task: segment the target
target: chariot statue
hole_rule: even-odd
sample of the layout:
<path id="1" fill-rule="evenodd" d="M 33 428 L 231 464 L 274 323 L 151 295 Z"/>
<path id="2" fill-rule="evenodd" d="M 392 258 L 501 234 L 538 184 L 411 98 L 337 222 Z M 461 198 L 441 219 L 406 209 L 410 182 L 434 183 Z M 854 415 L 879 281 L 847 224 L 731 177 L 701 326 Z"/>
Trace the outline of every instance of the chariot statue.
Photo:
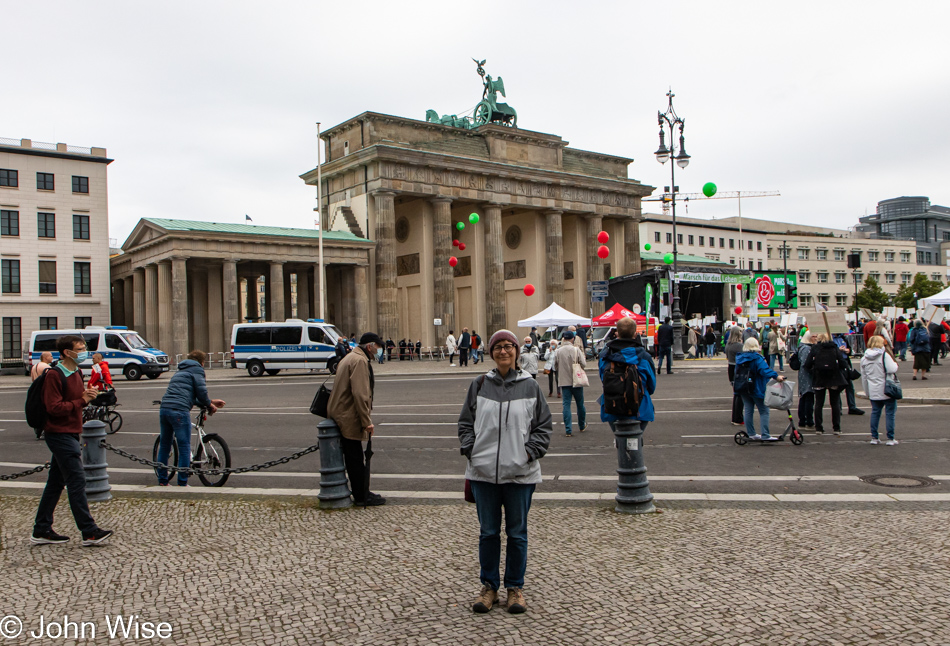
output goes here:
<path id="1" fill-rule="evenodd" d="M 487 75 L 484 66 L 488 59 L 482 60 L 473 59 L 477 66 L 477 73 L 482 78 L 483 90 L 482 100 L 475 106 L 472 116 L 444 115 L 440 117 L 435 110 L 427 110 L 426 121 L 460 128 L 471 129 L 489 123 L 496 123 L 517 128 L 517 114 L 514 108 L 505 103 L 498 103 L 497 94 L 506 97 L 503 79 L 499 76 L 497 80 L 492 79 L 491 75 Z"/>

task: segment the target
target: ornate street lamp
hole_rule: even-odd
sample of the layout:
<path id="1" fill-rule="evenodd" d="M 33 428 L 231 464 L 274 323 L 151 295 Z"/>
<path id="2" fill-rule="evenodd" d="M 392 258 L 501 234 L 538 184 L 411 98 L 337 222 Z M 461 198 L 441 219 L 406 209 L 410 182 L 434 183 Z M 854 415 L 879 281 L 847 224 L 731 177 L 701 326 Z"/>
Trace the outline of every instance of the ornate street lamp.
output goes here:
<path id="1" fill-rule="evenodd" d="M 677 276 L 678 258 L 676 226 L 676 195 L 678 188 L 675 184 L 675 169 L 677 165 L 683 170 L 689 165 L 690 157 L 686 152 L 683 133 L 685 120 L 677 116 L 672 105 L 674 95 L 671 90 L 667 93 L 668 101 L 668 107 L 665 113 L 658 112 L 658 117 L 660 145 L 655 154 L 658 161 L 663 165 L 672 157 L 676 164 L 671 164 L 671 184 L 668 191 L 671 195 L 672 207 L 673 249 L 672 304 L 672 314 L 674 334 L 673 356 L 679 360 L 684 357 L 682 338 L 682 314 L 680 310 L 679 283 Z M 665 128 L 669 128 L 670 140 L 670 148 L 665 145 Z M 677 127 L 679 131 L 679 142 L 678 151 L 674 144 Z"/>

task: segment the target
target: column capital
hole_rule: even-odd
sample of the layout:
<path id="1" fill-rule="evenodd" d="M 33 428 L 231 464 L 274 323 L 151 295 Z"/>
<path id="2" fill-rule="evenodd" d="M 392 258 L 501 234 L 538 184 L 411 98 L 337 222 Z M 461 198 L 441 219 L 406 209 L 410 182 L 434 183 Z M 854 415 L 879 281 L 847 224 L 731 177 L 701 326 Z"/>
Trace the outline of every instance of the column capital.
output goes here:
<path id="1" fill-rule="evenodd" d="M 428 201 L 433 204 L 440 203 L 449 203 L 453 202 L 453 198 L 442 196 L 437 196 L 429 199 Z"/>
<path id="2" fill-rule="evenodd" d="M 370 192 L 370 196 L 371 195 L 376 198 L 382 197 L 386 197 L 388 196 L 393 197 L 397 194 L 393 191 L 389 190 L 376 190 Z"/>
<path id="3" fill-rule="evenodd" d="M 543 210 L 542 213 L 545 217 L 550 216 L 559 216 L 563 215 L 564 212 L 561 210 L 552 209 L 554 210 Z"/>

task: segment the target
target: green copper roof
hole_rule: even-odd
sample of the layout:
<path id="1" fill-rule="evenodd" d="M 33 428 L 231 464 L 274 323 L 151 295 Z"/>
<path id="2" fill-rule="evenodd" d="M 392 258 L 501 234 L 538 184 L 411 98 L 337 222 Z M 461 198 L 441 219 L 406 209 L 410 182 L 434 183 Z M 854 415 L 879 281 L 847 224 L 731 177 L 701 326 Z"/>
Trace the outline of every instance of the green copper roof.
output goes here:
<path id="1" fill-rule="evenodd" d="M 318 239 L 320 234 L 317 230 L 283 227 L 261 226 L 246 224 L 237 224 L 154 218 L 145 218 L 145 220 L 170 231 L 187 231 L 240 234 L 255 236 L 273 236 Z M 323 240 L 372 242 L 366 239 L 361 238 L 349 232 L 337 231 L 324 231 Z"/>
<path id="2" fill-rule="evenodd" d="M 681 253 L 677 253 L 677 259 L 678 263 L 685 263 L 696 262 L 707 264 L 716 265 L 731 266 L 730 263 L 705 257 Z M 641 259 L 651 261 L 662 262 L 666 252 L 641 251 Z"/>

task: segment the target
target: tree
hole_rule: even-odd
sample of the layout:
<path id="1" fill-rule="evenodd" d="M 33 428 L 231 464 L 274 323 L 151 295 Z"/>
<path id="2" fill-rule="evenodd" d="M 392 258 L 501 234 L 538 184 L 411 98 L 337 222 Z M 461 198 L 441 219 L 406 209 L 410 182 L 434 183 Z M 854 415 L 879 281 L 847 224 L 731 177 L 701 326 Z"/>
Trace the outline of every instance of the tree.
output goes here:
<path id="1" fill-rule="evenodd" d="M 876 280 L 870 276 L 866 278 L 864 287 L 857 293 L 856 304 L 849 308 L 849 312 L 855 312 L 862 308 L 866 308 L 875 313 L 881 313 L 883 308 L 890 305 L 891 297 L 881 288 Z"/>
<path id="2" fill-rule="evenodd" d="M 895 306 L 905 309 L 917 308 L 917 300 L 931 296 L 943 290 L 944 286 L 941 282 L 928 279 L 924 273 L 917 273 L 912 283 L 908 285 L 901 285 L 898 289 L 895 299 Z"/>

